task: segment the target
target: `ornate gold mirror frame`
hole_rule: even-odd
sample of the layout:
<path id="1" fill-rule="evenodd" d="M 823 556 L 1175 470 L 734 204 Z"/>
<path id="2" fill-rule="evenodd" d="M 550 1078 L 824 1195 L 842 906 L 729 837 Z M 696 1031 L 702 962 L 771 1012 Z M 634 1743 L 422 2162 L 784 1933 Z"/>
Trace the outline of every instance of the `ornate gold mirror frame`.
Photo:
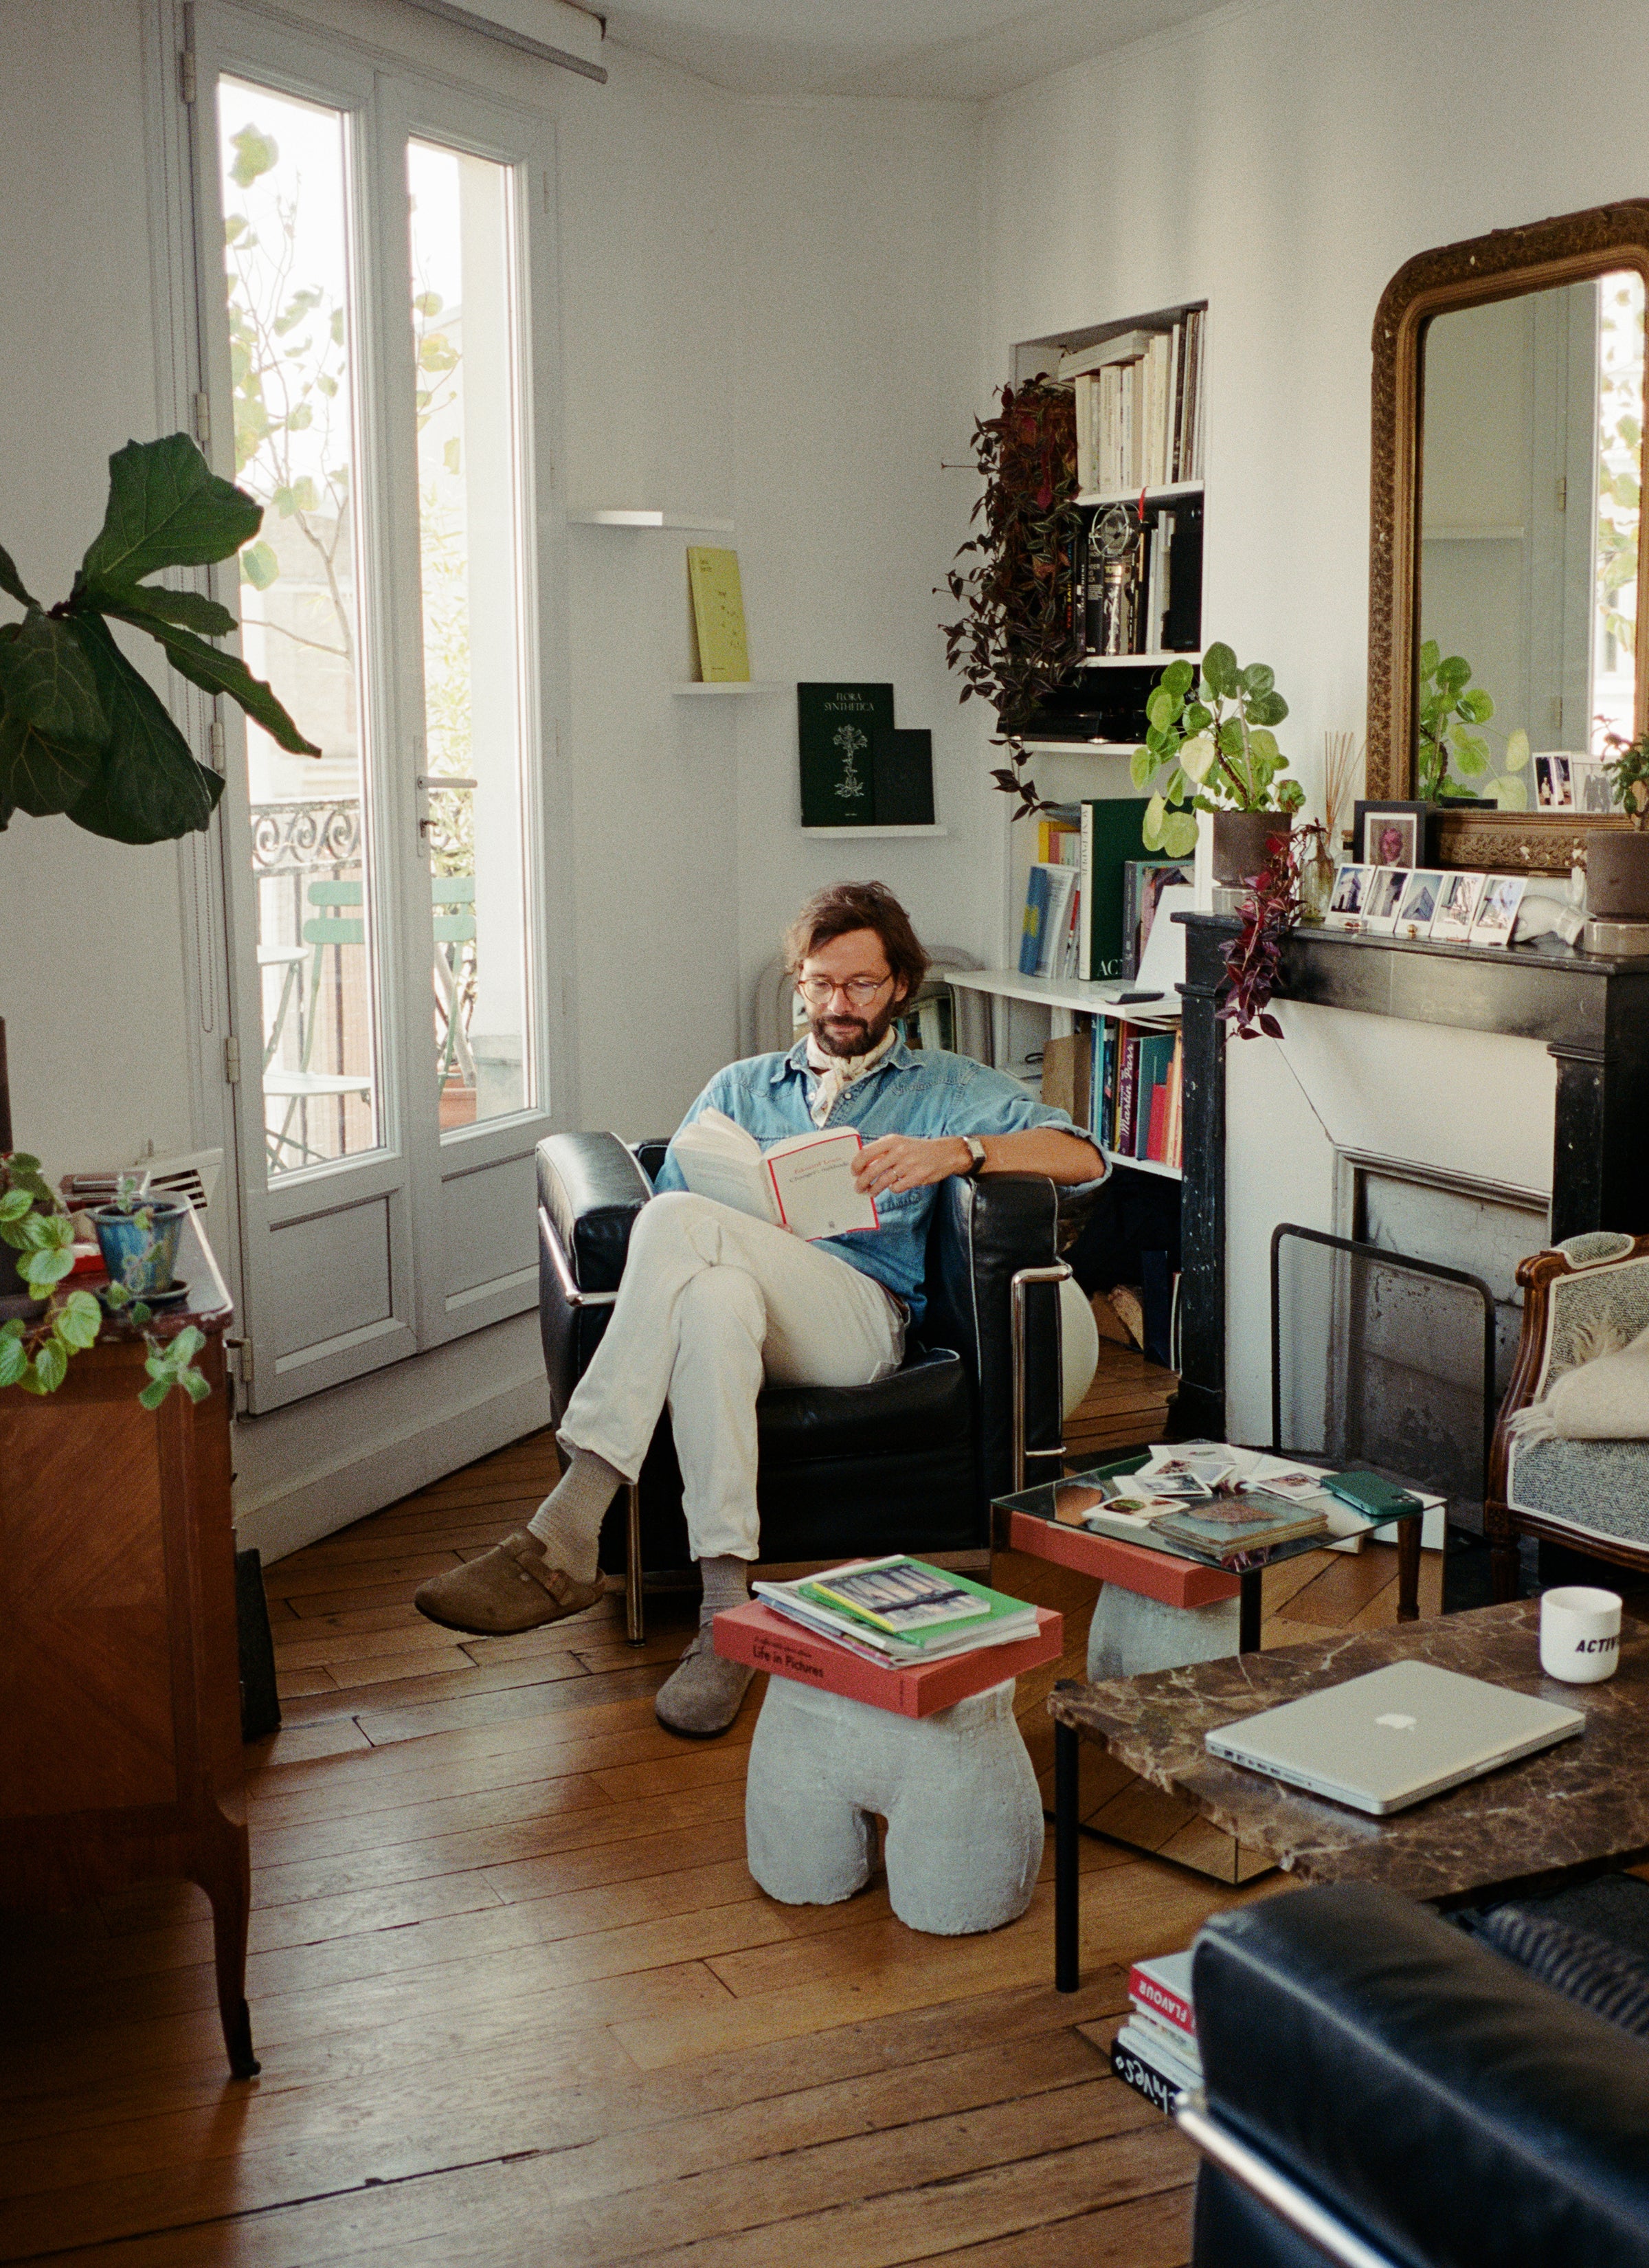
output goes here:
<path id="1" fill-rule="evenodd" d="M 1373 328 L 1367 795 L 1372 799 L 1411 798 L 1416 794 L 1416 658 L 1418 651 L 1420 495 L 1424 345 L 1428 325 L 1439 314 L 1631 269 L 1649 281 L 1649 199 L 1628 201 L 1488 235 L 1419 254 L 1399 269 L 1382 295 Z M 1561 869 L 1569 866 L 1581 828 L 1626 824 L 1563 812 L 1445 813 L 1439 825 L 1439 856 L 1447 866 Z M 1635 731 L 1649 722 L 1649 527 L 1643 528 L 1638 547 Z"/>

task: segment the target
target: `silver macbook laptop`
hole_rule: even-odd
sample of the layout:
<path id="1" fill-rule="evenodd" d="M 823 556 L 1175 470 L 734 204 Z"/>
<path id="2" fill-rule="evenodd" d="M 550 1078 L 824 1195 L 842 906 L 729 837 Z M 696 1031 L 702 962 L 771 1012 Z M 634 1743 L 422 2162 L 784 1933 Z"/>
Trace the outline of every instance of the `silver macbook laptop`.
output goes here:
<path id="1" fill-rule="evenodd" d="M 1373 1815 L 1389 1814 L 1580 1732 L 1585 1713 L 1420 1661 L 1403 1660 L 1206 1734 L 1204 1745 L 1216 1756 Z"/>

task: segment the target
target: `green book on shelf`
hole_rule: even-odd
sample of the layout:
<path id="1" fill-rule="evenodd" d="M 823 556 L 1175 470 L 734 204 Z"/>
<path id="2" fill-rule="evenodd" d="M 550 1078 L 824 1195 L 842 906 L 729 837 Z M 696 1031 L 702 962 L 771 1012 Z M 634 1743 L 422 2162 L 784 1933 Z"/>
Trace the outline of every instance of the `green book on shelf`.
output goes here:
<path id="1" fill-rule="evenodd" d="M 933 825 L 932 736 L 930 729 L 881 730 L 873 736 L 872 756 L 873 817 L 877 825 Z"/>
<path id="2" fill-rule="evenodd" d="M 1145 798 L 1089 799 L 1080 804 L 1080 880 L 1082 931 L 1078 974 L 1085 979 L 1116 978 L 1122 975 L 1124 952 L 1123 916 L 1124 867 L 1139 856 Z"/>
<path id="3" fill-rule="evenodd" d="M 798 719 L 802 823 L 806 828 L 876 824 L 872 749 L 879 735 L 891 733 L 894 724 L 894 688 L 891 683 L 802 682 L 798 684 Z"/>

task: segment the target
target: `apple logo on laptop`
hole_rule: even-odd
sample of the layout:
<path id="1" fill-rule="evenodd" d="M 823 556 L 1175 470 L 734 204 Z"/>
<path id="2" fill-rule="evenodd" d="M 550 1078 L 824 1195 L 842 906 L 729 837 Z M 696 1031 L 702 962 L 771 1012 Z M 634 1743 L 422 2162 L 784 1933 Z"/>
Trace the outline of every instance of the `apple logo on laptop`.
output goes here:
<path id="1" fill-rule="evenodd" d="M 1413 1731 L 1417 1727 L 1417 1720 L 1413 1715 L 1397 1712 L 1378 1715 L 1374 1721 L 1379 1726 L 1398 1730 Z"/>

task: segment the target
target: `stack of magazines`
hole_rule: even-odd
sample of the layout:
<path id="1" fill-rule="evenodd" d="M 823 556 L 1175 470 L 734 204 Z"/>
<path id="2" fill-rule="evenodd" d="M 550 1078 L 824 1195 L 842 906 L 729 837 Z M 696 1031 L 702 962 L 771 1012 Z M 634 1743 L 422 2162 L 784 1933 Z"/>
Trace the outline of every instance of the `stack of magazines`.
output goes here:
<path id="1" fill-rule="evenodd" d="M 769 1608 L 802 1626 L 886 1668 L 919 1666 L 965 1651 L 1015 1642 L 1038 1634 L 1036 1608 L 903 1554 L 852 1564 L 789 1583 L 755 1582 L 754 1591 Z"/>
<path id="2" fill-rule="evenodd" d="M 1129 1977 L 1130 2012 L 1111 2045 L 1113 2072 L 1166 2111 L 1170 2110 L 1175 2095 L 1183 2090 L 1201 2088 L 1203 2078 L 1191 1996 L 1192 1953 L 1189 1950 L 1134 1962 Z"/>

